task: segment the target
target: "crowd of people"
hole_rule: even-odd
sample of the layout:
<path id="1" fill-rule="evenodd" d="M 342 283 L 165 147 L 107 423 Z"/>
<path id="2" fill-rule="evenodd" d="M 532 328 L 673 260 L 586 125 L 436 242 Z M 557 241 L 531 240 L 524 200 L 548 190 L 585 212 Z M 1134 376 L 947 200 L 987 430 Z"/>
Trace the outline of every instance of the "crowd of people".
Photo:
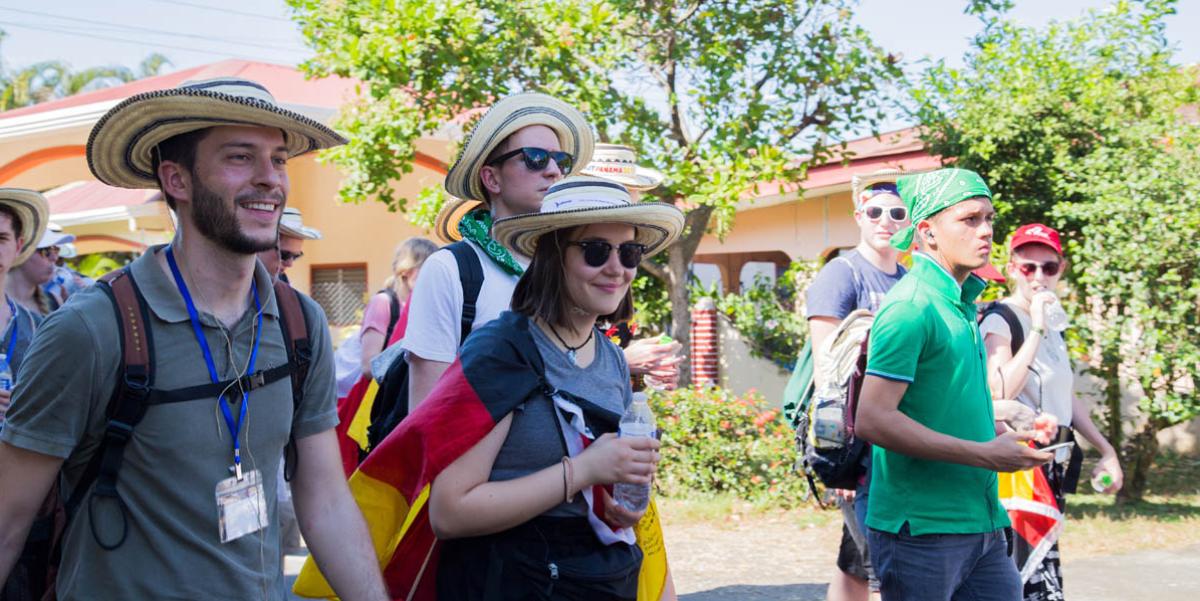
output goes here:
<path id="1" fill-rule="evenodd" d="M 501 98 L 478 120 L 445 178 L 446 202 L 434 230 L 446 247 L 415 237 L 397 245 L 389 277 L 365 305 L 361 328 L 335 351 L 322 308 L 287 283 L 287 270 L 320 235 L 288 201 L 288 159 L 347 141 L 330 128 L 278 105 L 263 86 L 226 77 L 138 94 L 113 107 L 93 128 L 86 151 L 95 178 L 119 188 L 157 188 L 178 218 L 176 237 L 94 284 L 60 265 L 73 237 L 50 225 L 46 199 L 32 190 L 0 189 L 0 326 L 0 582 L 0 599 L 287 598 L 281 558 L 305 544 L 333 592 L 341 599 L 673 599 L 669 568 L 652 588 L 640 575 L 650 553 L 635 534 L 646 513 L 614 502 L 614 484 L 650 485 L 660 457 L 657 439 L 615 434 L 636 389 L 675 387 L 683 349 L 667 338 L 612 340 L 602 332 L 633 318 L 631 283 L 639 264 L 679 238 L 686 222 L 679 208 L 638 197 L 664 183 L 662 173 L 638 165 L 634 148 L 594 142 L 593 128 L 578 109 L 545 94 L 523 93 Z M 1103 454 L 1100 465 L 1121 487 L 1119 462 L 1072 390 L 1072 372 L 1061 333 L 1045 324 L 1066 264 L 1057 231 L 1036 223 L 1016 231 L 1006 269 L 1013 292 L 977 323 L 976 304 L 989 264 L 995 214 L 987 184 L 970 170 L 944 169 L 926 173 L 878 172 L 854 178 L 854 217 L 862 233 L 858 245 L 827 263 L 808 290 L 806 308 L 815 357 L 847 316 L 862 309 L 874 315 L 855 431 L 871 443 L 854 490 L 836 491 L 844 516 L 843 539 L 829 599 L 1063 599 L 1057 549 L 1036 556 L 1037 570 L 1019 572 L 997 483 L 997 472 L 1043 469 L 1061 508 L 1079 475 L 1078 456 L 1064 462 L 1037 447 L 1082 436 Z M 428 478 L 427 496 L 411 500 L 394 539 L 381 541 L 346 483 L 362 460 L 384 462 L 399 451 Z M 358 427 L 373 405 L 398 408 L 404 418 L 377 451 Z M 1053 439 L 1034 441 L 1033 423 L 1044 413 L 1056 418 Z M 395 550 L 403 570 L 381 569 L 382 554 Z M 426 548 L 402 542 L 424 534 L 437 544 Z"/>

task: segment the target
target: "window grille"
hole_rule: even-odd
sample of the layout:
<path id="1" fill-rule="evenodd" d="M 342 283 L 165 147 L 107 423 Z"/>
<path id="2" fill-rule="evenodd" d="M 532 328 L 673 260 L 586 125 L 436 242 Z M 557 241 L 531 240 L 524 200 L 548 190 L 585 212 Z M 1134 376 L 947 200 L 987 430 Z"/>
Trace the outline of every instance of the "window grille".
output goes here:
<path id="1" fill-rule="evenodd" d="M 339 327 L 359 324 L 365 304 L 365 297 L 367 289 L 367 270 L 365 265 L 312 267 L 311 278 L 311 296 L 324 310 L 330 325 Z"/>

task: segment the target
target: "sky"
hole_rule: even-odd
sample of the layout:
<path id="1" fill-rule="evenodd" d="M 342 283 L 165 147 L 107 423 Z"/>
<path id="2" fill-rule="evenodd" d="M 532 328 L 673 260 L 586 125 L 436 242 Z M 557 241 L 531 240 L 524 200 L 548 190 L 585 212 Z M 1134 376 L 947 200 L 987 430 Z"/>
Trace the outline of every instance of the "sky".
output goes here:
<path id="1" fill-rule="evenodd" d="M 283 0 L 42 0 L 0 0 L 0 28 L 8 32 L 0 47 L 0 59 L 7 70 L 45 61 L 63 60 L 75 68 L 115 64 L 135 67 L 152 52 L 163 53 L 173 63 L 167 70 L 182 69 L 231 58 L 239 58 L 294 65 L 311 55 Z M 901 54 L 909 64 L 925 59 L 945 59 L 952 65 L 960 65 L 970 39 L 979 29 L 979 20 L 962 12 L 967 0 L 861 0 L 855 17 L 884 49 Z M 1011 16 L 1024 25 L 1042 26 L 1052 20 L 1068 19 L 1080 15 L 1085 9 L 1106 7 L 1112 0 L 1017 0 Z M 1177 14 L 1168 20 L 1167 36 L 1176 46 L 1176 61 L 1182 64 L 1200 63 L 1200 40 L 1193 34 L 1200 29 L 1200 0 L 1180 0 Z"/>

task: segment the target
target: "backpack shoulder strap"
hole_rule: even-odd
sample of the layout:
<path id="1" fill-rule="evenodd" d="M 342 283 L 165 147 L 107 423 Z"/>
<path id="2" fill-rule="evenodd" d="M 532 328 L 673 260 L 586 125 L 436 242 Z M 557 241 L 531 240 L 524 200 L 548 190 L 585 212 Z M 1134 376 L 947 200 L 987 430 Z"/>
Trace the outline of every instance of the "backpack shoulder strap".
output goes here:
<path id="1" fill-rule="evenodd" d="M 1013 309 L 1001 301 L 992 301 L 986 305 L 980 317 L 980 323 L 990 315 L 995 314 L 1000 316 L 1007 324 L 1010 331 L 1010 351 L 1015 356 L 1023 345 L 1025 337 L 1023 327 L 1018 317 Z"/>
<path id="2" fill-rule="evenodd" d="M 280 324 L 286 348 L 292 383 L 293 411 L 298 412 L 304 394 L 304 386 L 312 358 L 312 350 L 307 320 L 303 310 L 298 292 L 288 283 L 278 279 L 274 285 L 274 291 L 280 315 Z M 294 473 L 298 457 L 296 452 L 294 436 L 290 435 L 285 451 L 285 480 L 290 481 Z"/>
<path id="3" fill-rule="evenodd" d="M 462 287 L 464 300 L 462 309 L 460 346 L 471 332 L 476 315 L 476 306 L 484 278 L 482 267 L 479 257 L 471 247 L 469 242 L 463 240 L 446 246 L 454 256 L 458 267 L 460 280 Z"/>
<path id="4" fill-rule="evenodd" d="M 386 294 L 389 299 L 389 322 L 385 333 L 384 340 L 385 347 L 391 337 L 395 327 L 399 320 L 401 307 L 398 296 L 392 288 L 388 287 L 381 290 L 380 292 Z"/>
<path id="5" fill-rule="evenodd" d="M 133 433 L 134 429 L 144 416 L 150 391 L 154 383 L 153 343 L 149 328 L 149 312 L 145 299 L 138 288 L 130 270 L 126 267 L 102 277 L 98 283 L 113 303 L 121 344 L 121 362 L 117 376 L 117 384 L 106 410 L 107 424 L 97 452 L 93 455 L 65 506 L 68 516 L 73 515 L 91 489 L 95 488 L 88 502 L 88 510 L 90 514 L 99 501 L 113 501 L 119 506 L 122 522 L 121 536 L 114 542 L 102 541 L 94 527 L 95 519 L 89 520 L 93 526 L 92 534 L 98 545 L 107 550 L 112 550 L 124 543 L 128 529 L 125 513 L 125 505 L 116 488 L 118 474 L 123 460 L 123 452 Z"/>

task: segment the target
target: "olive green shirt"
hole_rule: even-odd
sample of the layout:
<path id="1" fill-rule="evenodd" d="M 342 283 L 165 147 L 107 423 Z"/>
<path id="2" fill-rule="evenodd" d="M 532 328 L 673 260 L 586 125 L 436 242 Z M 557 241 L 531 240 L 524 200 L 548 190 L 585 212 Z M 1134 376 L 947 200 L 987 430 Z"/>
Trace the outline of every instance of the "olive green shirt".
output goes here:
<path id="1" fill-rule="evenodd" d="M 987 442 L 995 437 L 993 406 L 986 378 L 986 355 L 977 324 L 974 300 L 986 286 L 980 278 L 971 274 L 961 287 L 947 271 L 926 255 L 914 252 L 913 269 L 888 293 L 875 319 L 870 335 L 867 374 L 909 384 L 898 406 L 900 412 L 932 430 L 964 440 Z M 872 528 L 896 534 L 907 521 L 912 535 L 985 533 L 1010 525 L 999 499 L 996 473 L 986 469 L 949 462 L 920 459 L 874 446 L 867 525 Z"/>
<path id="2" fill-rule="evenodd" d="M 121 538 L 122 519 L 113 502 L 99 502 L 89 509 L 90 494 L 68 525 L 58 583 L 58 599 L 284 599 L 286 595 L 280 561 L 276 495 L 278 466 L 290 433 L 298 439 L 331 429 L 337 424 L 331 347 L 324 313 L 312 299 L 301 297 L 314 353 L 301 403 L 294 415 L 290 377 L 250 392 L 247 416 L 240 433 L 243 467 L 262 472 L 268 509 L 268 528 L 224 544 L 220 542 L 215 491 L 218 482 L 231 476 L 232 448 L 231 435 L 214 398 L 150 406 L 125 449 L 116 487 L 126 506 L 127 538 L 120 547 L 108 551 L 97 545 L 92 529 L 108 544 Z M 64 496 L 68 496 L 100 443 L 105 427 L 105 413 L 116 384 L 121 344 L 113 304 L 103 290 L 93 287 L 77 293 L 43 323 L 23 364 L 0 441 L 39 453 L 64 459 Z M 172 390 L 211 382 L 180 291 L 154 257 L 155 248 L 133 262 L 130 271 L 149 305 L 149 325 L 156 368 L 155 389 Z M 212 315 L 199 313 L 220 379 L 234 378 L 248 362 L 257 314 L 249 298 L 247 311 L 232 328 L 224 328 Z M 256 368 L 262 371 L 288 362 L 270 277 L 260 263 L 254 275 L 263 309 L 263 326 Z"/>

